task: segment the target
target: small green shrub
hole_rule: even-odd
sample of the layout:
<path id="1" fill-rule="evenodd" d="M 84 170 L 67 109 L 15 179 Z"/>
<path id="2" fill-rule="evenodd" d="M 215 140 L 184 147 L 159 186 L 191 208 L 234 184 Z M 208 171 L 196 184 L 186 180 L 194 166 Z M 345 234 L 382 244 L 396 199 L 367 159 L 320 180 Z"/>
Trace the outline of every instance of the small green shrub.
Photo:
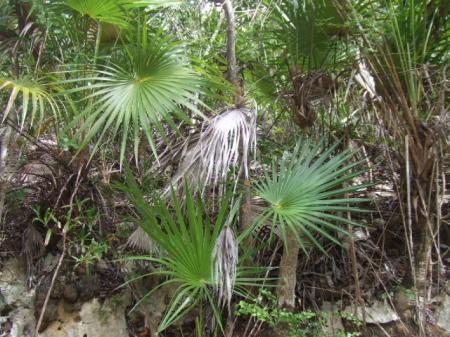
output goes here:
<path id="1" fill-rule="evenodd" d="M 236 311 L 236 316 L 249 316 L 254 318 L 259 321 L 267 323 L 271 327 L 275 329 L 281 327 L 287 327 L 287 333 L 286 337 L 310 337 L 319 336 L 323 325 L 323 317 L 320 313 L 316 313 L 308 310 L 295 313 L 277 307 L 276 297 L 268 289 L 261 289 L 257 298 L 253 302 L 240 301 Z"/>
<path id="2" fill-rule="evenodd" d="M 101 260 L 104 254 L 108 252 L 109 247 L 106 242 L 98 242 L 94 239 L 91 239 L 89 243 L 86 242 L 81 245 L 81 251 L 79 255 L 72 255 L 72 257 L 75 261 L 75 268 L 84 267 L 86 271 L 86 274 L 90 274 L 92 266 L 97 262 Z"/>
<path id="3" fill-rule="evenodd" d="M 252 301 L 240 301 L 236 310 L 236 316 L 248 316 L 253 318 L 260 322 L 264 322 L 270 327 L 276 330 L 282 329 L 286 329 L 286 337 L 356 337 L 361 336 L 361 332 L 357 331 L 348 331 L 338 330 L 333 336 L 324 334 L 323 328 L 326 322 L 327 313 L 323 312 L 315 312 L 308 310 L 294 313 L 277 307 L 277 300 L 275 295 L 270 291 L 264 288 L 259 291 L 258 297 Z M 358 317 L 351 313 L 345 312 L 339 312 L 338 315 L 344 320 L 350 323 L 355 330 L 359 330 L 362 327 L 363 323 Z"/>

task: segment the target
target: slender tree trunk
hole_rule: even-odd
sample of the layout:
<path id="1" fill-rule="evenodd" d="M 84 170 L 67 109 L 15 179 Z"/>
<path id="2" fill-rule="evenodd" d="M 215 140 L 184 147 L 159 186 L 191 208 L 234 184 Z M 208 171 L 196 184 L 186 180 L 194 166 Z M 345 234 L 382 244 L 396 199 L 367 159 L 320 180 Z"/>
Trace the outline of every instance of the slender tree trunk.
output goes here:
<path id="1" fill-rule="evenodd" d="M 235 92 L 235 105 L 238 106 L 242 105 L 243 98 L 242 97 L 242 90 L 240 81 L 238 77 L 236 55 L 235 51 L 236 37 L 236 26 L 234 10 L 232 0 L 223 0 L 223 7 L 227 21 L 228 26 L 227 33 L 227 78 L 229 82 L 233 84 Z"/>
<path id="2" fill-rule="evenodd" d="M 225 0 L 223 3 L 223 7 L 227 20 L 228 27 L 227 32 L 227 78 L 232 84 L 236 85 L 237 72 L 236 67 L 235 42 L 236 44 L 236 29 L 234 11 L 232 0 Z"/>
<path id="3" fill-rule="evenodd" d="M 298 255 L 300 247 L 299 243 L 295 235 L 292 234 L 288 235 L 288 239 L 283 248 L 283 253 L 280 264 L 279 282 L 277 290 L 278 300 L 278 306 L 289 310 L 293 311 L 295 307 L 295 293 L 297 274 Z"/>

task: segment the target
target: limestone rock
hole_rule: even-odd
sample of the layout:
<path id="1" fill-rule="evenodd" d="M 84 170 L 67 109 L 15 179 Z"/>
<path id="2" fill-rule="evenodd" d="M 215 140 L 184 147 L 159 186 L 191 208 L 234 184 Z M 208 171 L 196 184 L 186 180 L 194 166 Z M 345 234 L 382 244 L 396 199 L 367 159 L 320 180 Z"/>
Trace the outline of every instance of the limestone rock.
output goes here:
<path id="1" fill-rule="evenodd" d="M 436 325 L 445 330 L 449 332 L 450 332 L 450 295 L 446 295 L 442 298 L 439 309 L 437 312 L 437 318 Z"/>
<path id="2" fill-rule="evenodd" d="M 95 298 L 82 305 L 80 312 L 67 312 L 62 305 L 59 308 L 58 320 L 49 325 L 45 331 L 39 334 L 39 337 L 78 337 L 82 336 L 91 337 L 121 337 L 128 336 L 127 327 L 125 316 L 126 301 L 119 302 L 110 300 L 107 300 L 102 304 Z"/>
<path id="3" fill-rule="evenodd" d="M 26 276 L 19 260 L 14 258 L 3 261 L 3 266 L 0 275 L 0 292 L 2 296 L 2 309 L 0 313 L 0 325 L 8 331 L 7 337 L 25 337 L 32 336 L 34 331 L 35 323 L 33 312 L 33 307 L 34 291 L 27 288 L 26 283 Z"/>
<path id="4" fill-rule="evenodd" d="M 363 309 L 365 312 L 365 319 L 366 323 L 381 324 L 389 323 L 391 322 L 398 321 L 400 318 L 396 311 L 386 302 L 382 301 L 377 301 L 372 304 L 372 306 L 363 308 L 361 307 L 356 308 L 356 315 L 358 319 L 363 320 Z M 353 311 L 351 307 L 346 307 L 344 311 L 353 314 Z"/>

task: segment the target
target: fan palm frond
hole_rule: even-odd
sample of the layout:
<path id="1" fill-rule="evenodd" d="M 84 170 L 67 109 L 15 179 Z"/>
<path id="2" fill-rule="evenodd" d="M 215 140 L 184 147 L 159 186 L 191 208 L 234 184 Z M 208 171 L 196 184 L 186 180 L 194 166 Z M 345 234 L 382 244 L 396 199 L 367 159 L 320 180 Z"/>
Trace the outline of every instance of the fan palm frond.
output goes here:
<path id="1" fill-rule="evenodd" d="M 141 8 L 155 9 L 179 5 L 183 2 L 179 0 L 112 0 L 64 0 L 65 5 L 71 8 L 84 16 L 87 16 L 93 20 L 114 25 L 120 28 L 125 28 L 129 27 L 130 21 L 128 20 L 129 16 L 128 9 Z"/>
<path id="2" fill-rule="evenodd" d="M 348 150 L 335 154 L 334 151 L 338 145 L 337 143 L 322 152 L 323 139 L 315 145 L 310 141 L 306 141 L 297 145 L 291 154 L 286 153 L 278 163 L 273 163 L 271 174 L 266 174 L 265 178 L 255 184 L 256 195 L 268 203 L 259 221 L 271 219 L 273 226 L 277 226 L 285 243 L 288 236 L 294 235 L 299 242 L 302 249 L 306 251 L 305 239 L 323 251 L 325 251 L 314 235 L 316 233 L 337 244 L 340 243 L 333 232 L 336 231 L 343 234 L 349 234 L 340 224 L 359 226 L 359 224 L 340 214 L 344 212 L 361 212 L 365 210 L 351 205 L 368 201 L 366 199 L 347 195 L 357 192 L 365 186 L 348 184 L 355 177 L 362 174 L 366 170 L 359 168 L 361 162 L 351 162 L 353 155 L 352 151 Z"/>
<path id="3" fill-rule="evenodd" d="M 68 92 L 85 92 L 88 107 L 74 120 L 74 124 L 81 124 L 77 136 L 81 138 L 83 147 L 96 137 L 93 154 L 107 133 L 113 138 L 120 133 L 120 162 L 123 163 L 127 142 L 130 135 L 133 139 L 135 159 L 138 160 L 138 149 L 142 132 L 144 134 L 154 153 L 157 157 L 154 138 L 154 130 L 165 140 L 166 132 L 163 125 L 164 121 L 172 130 L 178 130 L 173 117 L 190 122 L 186 111 L 192 111 L 198 115 L 202 115 L 195 104 L 200 104 L 198 97 L 200 78 L 186 66 L 182 64 L 176 46 L 166 39 L 156 39 L 149 41 L 143 45 L 127 47 L 128 69 L 116 64 L 108 66 L 99 66 L 92 76 L 65 81 L 66 84 L 73 84 L 82 80 L 89 84 L 68 90 Z"/>
<path id="4" fill-rule="evenodd" d="M 81 14 L 89 17 L 94 20 L 115 25 L 120 28 L 124 28 L 128 26 L 127 18 L 127 14 L 124 9 L 128 5 L 133 1 L 127 0 L 86 0 L 82 1 L 78 0 L 65 0 L 64 4 L 73 9 Z"/>
<path id="5" fill-rule="evenodd" d="M 37 118 L 39 125 L 43 123 L 44 118 L 49 115 L 47 111 L 51 111 L 51 117 L 56 118 L 60 115 L 60 106 L 52 94 L 49 88 L 49 84 L 43 79 L 34 79 L 27 77 L 16 79 L 4 77 L 0 77 L 0 92 L 7 91 L 9 95 L 3 111 L 3 115 L 2 124 L 6 121 L 11 113 L 15 113 L 13 108 L 19 106 L 20 108 L 16 116 L 12 120 L 19 122 L 21 128 L 23 128 L 26 122 L 33 126 Z M 17 98 L 21 96 L 21 99 Z"/>
<path id="6" fill-rule="evenodd" d="M 205 187 L 211 183 L 215 188 L 220 182 L 224 182 L 233 166 L 239 165 L 239 169 L 234 174 L 234 180 L 237 181 L 239 170 L 243 170 L 245 178 L 248 178 L 248 163 L 250 151 L 254 151 L 256 143 L 256 121 L 254 111 L 242 108 L 227 110 L 205 123 L 207 123 L 200 135 L 198 140 L 194 146 L 187 150 L 177 172 L 172 180 L 172 184 L 176 184 L 183 178 L 188 179 L 192 189 L 204 191 Z"/>
<path id="7" fill-rule="evenodd" d="M 326 63 L 334 62 L 336 55 L 336 48 L 330 41 L 330 36 L 339 36 L 343 34 L 344 22 L 341 16 L 330 1 L 312 1 L 308 0 L 303 2 L 293 1 L 282 1 L 278 4 L 274 2 L 274 8 L 273 15 L 280 28 L 275 31 L 275 36 L 291 66 L 298 67 L 302 70 L 311 70 L 318 69 Z"/>
<path id="8" fill-rule="evenodd" d="M 179 319 L 200 301 L 207 301 L 213 309 L 215 316 L 220 325 L 220 316 L 215 294 L 214 287 L 225 302 L 229 301 L 235 281 L 237 257 L 230 227 L 238 209 L 237 202 L 229 212 L 230 193 L 223 197 L 221 201 L 221 205 L 214 223 L 206 213 L 203 201 L 194 197 L 187 186 L 185 186 L 184 206 L 173 190 L 170 198 L 171 206 L 167 205 L 167 201 L 156 195 L 153 206 L 148 205 L 133 178 L 128 173 L 126 186 L 118 186 L 127 193 L 140 215 L 136 221 L 149 237 L 163 249 L 164 253 L 162 257 L 143 256 L 134 258 L 153 262 L 161 266 L 157 274 L 168 277 L 167 283 L 174 283 L 179 286 L 160 325 L 160 332 Z M 227 258 L 224 249 L 232 248 L 231 259 Z M 219 283 L 223 280 L 227 280 L 225 288 Z"/>

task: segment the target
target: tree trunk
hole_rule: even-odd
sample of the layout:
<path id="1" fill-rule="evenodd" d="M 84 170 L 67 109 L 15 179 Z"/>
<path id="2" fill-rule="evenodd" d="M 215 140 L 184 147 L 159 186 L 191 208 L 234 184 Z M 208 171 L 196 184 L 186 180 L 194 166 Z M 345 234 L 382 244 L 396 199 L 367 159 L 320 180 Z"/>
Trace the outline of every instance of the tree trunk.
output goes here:
<path id="1" fill-rule="evenodd" d="M 297 274 L 297 269 L 298 255 L 300 247 L 299 243 L 295 235 L 291 234 L 288 237 L 283 249 L 283 253 L 280 264 L 279 281 L 277 290 L 278 302 L 279 307 L 292 311 L 295 309 L 295 293 Z"/>
<path id="2" fill-rule="evenodd" d="M 231 0 L 223 0 L 223 7 L 227 21 L 228 26 L 227 33 L 227 78 L 230 83 L 232 83 L 235 91 L 235 105 L 238 106 L 242 105 L 243 101 L 241 84 L 238 77 L 237 72 L 237 65 L 235 49 L 236 39 L 236 25 L 233 5 Z"/>

